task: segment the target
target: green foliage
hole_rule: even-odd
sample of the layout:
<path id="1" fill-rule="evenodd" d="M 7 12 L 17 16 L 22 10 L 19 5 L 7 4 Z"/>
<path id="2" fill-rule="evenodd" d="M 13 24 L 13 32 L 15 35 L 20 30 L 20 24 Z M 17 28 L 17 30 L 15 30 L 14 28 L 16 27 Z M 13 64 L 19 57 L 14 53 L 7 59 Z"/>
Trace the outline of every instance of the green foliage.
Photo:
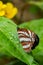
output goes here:
<path id="1" fill-rule="evenodd" d="M 32 52 L 33 56 L 37 62 L 41 65 L 43 65 L 43 19 L 38 19 L 40 20 L 34 20 L 30 22 L 24 23 L 20 25 L 19 26 L 19 27 L 29 29 L 35 32 L 39 37 L 40 41 L 39 40 L 39 44 Z"/>
<path id="2" fill-rule="evenodd" d="M 43 1 L 41 2 L 30 1 L 30 2 L 28 3 L 33 4 L 39 7 L 43 10 Z"/>
<path id="3" fill-rule="evenodd" d="M 14 22 L 6 18 L 2 17 L 0 17 L 0 53 L 1 53 L 5 54 L 9 56 L 12 55 L 10 56 L 15 57 L 22 61 L 28 65 L 38 65 L 34 60 L 32 56 L 29 54 L 29 55 L 26 53 L 24 51 L 21 44 L 20 43 L 18 38 L 17 29 L 17 25 L 14 23 L 12 23 Z"/>
<path id="4" fill-rule="evenodd" d="M 28 2 L 27 3 L 35 5 L 39 7 L 43 10 L 43 0 L 37 0 L 39 1 L 31 0 L 24 0 L 24 2 Z"/>

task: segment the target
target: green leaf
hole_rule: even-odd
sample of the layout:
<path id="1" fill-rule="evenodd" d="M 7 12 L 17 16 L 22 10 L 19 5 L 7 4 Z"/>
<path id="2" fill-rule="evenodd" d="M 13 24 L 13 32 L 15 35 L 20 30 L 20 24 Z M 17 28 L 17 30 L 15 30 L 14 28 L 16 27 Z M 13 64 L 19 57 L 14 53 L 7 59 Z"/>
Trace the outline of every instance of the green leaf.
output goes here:
<path id="1" fill-rule="evenodd" d="M 24 51 L 21 44 L 20 44 L 17 32 L 17 25 L 14 23 L 12 23 L 14 22 L 6 18 L 2 17 L 0 17 L 0 53 L 7 54 L 5 55 L 13 56 L 17 58 L 22 61 L 28 65 L 37 65 L 37 64 L 34 60 L 32 56 L 29 54 L 29 55 L 26 53 Z"/>
<path id="2" fill-rule="evenodd" d="M 29 29 L 35 32 L 39 37 L 40 41 L 39 40 L 39 44 L 32 52 L 33 56 L 35 59 L 36 60 L 37 60 L 40 65 L 43 65 L 43 19 L 38 19 L 40 20 L 34 20 L 30 22 L 24 23 L 20 25 L 19 26 L 19 27 Z"/>
<path id="3" fill-rule="evenodd" d="M 25 0 L 23 1 L 29 3 L 27 4 L 32 4 L 37 6 L 41 8 L 43 11 L 43 0 L 39 1 L 35 1 L 29 0 Z"/>
<path id="4" fill-rule="evenodd" d="M 28 3 L 33 4 L 39 7 L 43 10 L 43 1 L 41 2 L 37 1 L 39 2 L 31 1 Z"/>

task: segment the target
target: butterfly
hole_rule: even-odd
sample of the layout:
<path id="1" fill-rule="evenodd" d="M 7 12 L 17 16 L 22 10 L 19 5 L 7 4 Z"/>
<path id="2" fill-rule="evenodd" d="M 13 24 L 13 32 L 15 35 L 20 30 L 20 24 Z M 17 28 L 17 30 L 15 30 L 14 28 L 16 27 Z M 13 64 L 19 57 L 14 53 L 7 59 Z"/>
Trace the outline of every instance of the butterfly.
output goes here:
<path id="1" fill-rule="evenodd" d="M 20 42 L 21 43 L 23 48 L 25 51 L 25 52 L 29 52 L 34 49 L 35 49 L 35 48 L 39 43 L 39 37 L 37 36 L 38 35 L 33 32 L 33 31 L 26 29 L 22 28 L 18 28 L 17 31 Z"/>

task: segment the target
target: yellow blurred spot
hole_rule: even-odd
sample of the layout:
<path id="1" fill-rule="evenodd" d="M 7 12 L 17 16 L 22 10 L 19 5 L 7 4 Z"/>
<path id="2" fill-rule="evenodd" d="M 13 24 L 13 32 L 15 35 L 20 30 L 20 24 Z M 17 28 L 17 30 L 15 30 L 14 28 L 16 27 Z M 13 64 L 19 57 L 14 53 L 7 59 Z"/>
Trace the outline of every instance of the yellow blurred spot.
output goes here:
<path id="1" fill-rule="evenodd" d="M 17 14 L 18 10 L 16 7 L 14 7 L 12 3 L 3 4 L 2 0 L 1 2 L 0 0 L 0 16 L 6 16 L 6 17 L 11 19 L 12 18 Z"/>
<path id="2" fill-rule="evenodd" d="M 6 7 L 5 3 L 4 5 L 3 3 L 2 9 L 5 9 Z"/>
<path id="3" fill-rule="evenodd" d="M 0 11 L 0 16 L 4 16 L 5 15 L 5 11 Z"/>
<path id="4" fill-rule="evenodd" d="M 13 9 L 10 10 L 12 11 L 8 10 L 10 11 L 6 11 L 6 16 L 5 14 L 6 17 L 11 19 L 12 18 L 16 15 L 18 11 L 17 8 L 13 8 Z"/>
<path id="5" fill-rule="evenodd" d="M 5 10 L 6 12 L 5 16 L 8 18 L 12 18 L 17 14 L 18 10 L 16 7 L 13 7 L 13 4 L 9 3 L 7 3 L 7 6 Z"/>
<path id="6" fill-rule="evenodd" d="M 6 5 L 8 6 L 6 7 L 12 9 L 13 8 L 13 4 L 11 3 L 7 3 Z"/>
<path id="7" fill-rule="evenodd" d="M 0 5 L 3 5 L 3 3 L 4 2 L 0 1 Z"/>
<path id="8" fill-rule="evenodd" d="M 0 1 L 0 11 L 2 9 L 3 3 L 4 2 Z"/>

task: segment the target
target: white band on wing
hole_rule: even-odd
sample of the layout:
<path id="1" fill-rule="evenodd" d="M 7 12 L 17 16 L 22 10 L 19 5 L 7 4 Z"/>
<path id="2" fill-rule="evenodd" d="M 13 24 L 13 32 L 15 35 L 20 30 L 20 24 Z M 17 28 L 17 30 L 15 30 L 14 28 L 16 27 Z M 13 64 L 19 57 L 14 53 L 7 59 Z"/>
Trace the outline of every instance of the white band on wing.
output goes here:
<path id="1" fill-rule="evenodd" d="M 30 44 L 26 45 L 24 45 L 23 48 L 29 48 L 30 46 Z"/>
<path id="2" fill-rule="evenodd" d="M 31 38 L 32 36 L 31 31 L 29 30 L 28 31 Z"/>
<path id="3" fill-rule="evenodd" d="M 18 31 L 18 33 L 24 34 L 28 36 L 29 36 L 28 33 L 22 31 Z"/>
<path id="4" fill-rule="evenodd" d="M 25 41 L 30 41 L 31 43 L 31 39 L 29 38 L 22 38 L 24 37 L 20 38 L 20 42 Z"/>

